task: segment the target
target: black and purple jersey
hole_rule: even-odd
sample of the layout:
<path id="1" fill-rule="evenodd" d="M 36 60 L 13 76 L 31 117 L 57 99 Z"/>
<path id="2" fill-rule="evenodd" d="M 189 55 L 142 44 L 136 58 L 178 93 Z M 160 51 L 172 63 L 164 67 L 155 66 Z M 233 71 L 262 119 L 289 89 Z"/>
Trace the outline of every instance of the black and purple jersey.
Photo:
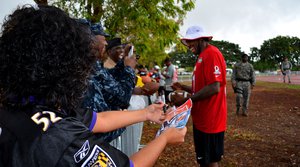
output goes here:
<path id="1" fill-rule="evenodd" d="M 87 167 L 91 166 L 112 167 L 131 167 L 133 164 L 126 155 L 98 138 L 80 121 L 72 117 L 68 117 L 60 112 L 54 111 L 42 106 L 35 106 L 34 108 L 25 112 L 18 111 L 7 108 L 0 108 L 0 167 L 3 166 L 7 167 L 11 166 L 16 167 L 22 167 L 27 166 L 33 167 L 78 166 Z M 96 116 L 94 113 L 90 120 L 91 122 L 96 121 Z M 92 129 L 93 123 L 90 123 L 91 127 Z"/>

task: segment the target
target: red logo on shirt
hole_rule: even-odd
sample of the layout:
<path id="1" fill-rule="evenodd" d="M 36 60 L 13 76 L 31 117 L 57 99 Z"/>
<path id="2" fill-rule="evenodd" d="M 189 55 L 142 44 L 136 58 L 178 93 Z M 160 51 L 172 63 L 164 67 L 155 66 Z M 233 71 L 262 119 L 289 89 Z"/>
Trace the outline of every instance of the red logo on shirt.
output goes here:
<path id="1" fill-rule="evenodd" d="M 219 75 L 221 74 L 220 70 L 218 66 L 214 66 L 215 71 L 214 72 L 215 75 Z M 217 77 L 219 76 L 215 76 Z"/>

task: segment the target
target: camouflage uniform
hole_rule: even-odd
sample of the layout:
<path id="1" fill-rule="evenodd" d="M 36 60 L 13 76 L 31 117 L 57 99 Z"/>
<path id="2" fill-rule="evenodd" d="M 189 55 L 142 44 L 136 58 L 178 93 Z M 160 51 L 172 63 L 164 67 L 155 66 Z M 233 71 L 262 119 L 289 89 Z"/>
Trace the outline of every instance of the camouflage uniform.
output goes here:
<path id="1" fill-rule="evenodd" d="M 91 109 L 92 111 L 99 112 L 126 109 L 128 108 L 133 89 L 135 85 L 135 73 L 133 69 L 129 66 L 125 66 L 123 61 L 118 62 L 115 68 L 109 69 L 104 68 L 103 63 L 99 61 L 95 65 L 95 70 L 91 77 L 89 81 L 88 89 L 83 100 L 82 107 L 86 109 Z M 106 133 L 97 134 L 95 135 L 107 142 L 110 142 L 119 136 L 124 132 L 125 128 L 122 128 Z M 89 123 L 86 119 L 89 117 L 85 115 L 89 113 L 82 109 L 83 113 L 78 113 L 77 118 L 84 123 Z"/>
<path id="2" fill-rule="evenodd" d="M 283 82 L 285 83 L 286 80 L 285 79 L 286 75 L 288 78 L 288 82 L 291 83 L 290 76 L 291 75 L 292 63 L 289 61 L 283 61 L 281 64 L 281 69 L 283 76 Z"/>
<path id="3" fill-rule="evenodd" d="M 237 63 L 236 63 L 233 69 L 233 73 L 231 79 L 232 83 L 237 85 L 234 87 L 234 91 L 236 94 L 236 100 L 237 114 L 239 114 L 239 111 L 241 106 L 242 98 L 243 100 L 242 108 L 243 114 L 243 115 L 247 116 L 247 113 L 249 102 L 251 91 L 251 86 L 254 86 L 255 84 L 255 74 L 253 66 L 249 63 L 248 62 L 244 63 L 241 62 Z"/>

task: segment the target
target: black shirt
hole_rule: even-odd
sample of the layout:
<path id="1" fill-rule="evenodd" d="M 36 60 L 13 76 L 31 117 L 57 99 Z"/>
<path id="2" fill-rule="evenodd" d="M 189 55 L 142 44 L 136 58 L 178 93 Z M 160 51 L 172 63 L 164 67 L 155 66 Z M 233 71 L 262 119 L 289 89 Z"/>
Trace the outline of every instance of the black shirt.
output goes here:
<path id="1" fill-rule="evenodd" d="M 98 166 L 121 167 L 128 167 L 133 165 L 126 155 L 95 136 L 83 123 L 72 117 L 68 117 L 60 112 L 54 111 L 42 106 L 35 106 L 32 110 L 24 112 L 17 111 L 5 108 L 0 109 L 0 125 L 1 129 L 0 140 L 0 166 L 25 167 L 23 166 L 33 167 L 42 166 L 40 167 L 71 166 Z"/>

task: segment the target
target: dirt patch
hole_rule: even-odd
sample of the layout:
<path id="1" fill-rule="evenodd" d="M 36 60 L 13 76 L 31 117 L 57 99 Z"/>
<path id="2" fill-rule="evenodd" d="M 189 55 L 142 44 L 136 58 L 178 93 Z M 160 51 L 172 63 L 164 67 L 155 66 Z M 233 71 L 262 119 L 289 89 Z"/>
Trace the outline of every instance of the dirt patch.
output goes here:
<path id="1" fill-rule="evenodd" d="M 274 88 L 270 88 L 266 82 L 259 82 L 253 91 L 250 100 L 249 117 L 236 116 L 235 111 L 235 96 L 231 88 L 229 82 L 227 87 L 228 93 L 227 97 L 228 107 L 228 116 L 227 129 L 225 137 L 225 154 L 220 166 L 237 166 L 241 167 L 258 166 L 262 167 L 277 166 L 283 167 L 290 166 L 300 166 L 300 89 Z M 193 167 L 197 166 L 195 156 L 193 142 L 191 121 L 187 124 L 188 130 L 185 143 L 179 146 L 168 147 L 164 152 L 154 167 L 174 167 L 189 166 Z M 152 139 L 158 129 L 158 125 L 153 126 L 153 124 L 145 123 L 143 132 L 142 143 L 146 143 Z"/>

